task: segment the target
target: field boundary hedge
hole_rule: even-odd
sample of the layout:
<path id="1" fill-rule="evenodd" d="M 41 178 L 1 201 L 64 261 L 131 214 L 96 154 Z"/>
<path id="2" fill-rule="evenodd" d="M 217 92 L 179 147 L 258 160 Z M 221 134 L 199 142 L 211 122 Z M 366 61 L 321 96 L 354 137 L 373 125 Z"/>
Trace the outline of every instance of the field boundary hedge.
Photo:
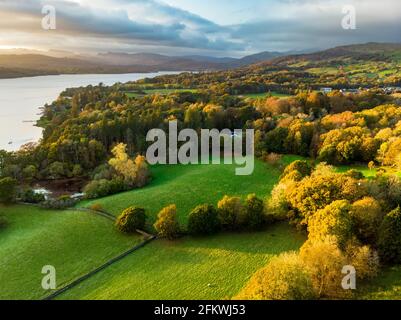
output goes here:
<path id="1" fill-rule="evenodd" d="M 60 289 L 59 289 L 42 299 L 43 300 L 51 300 L 55 298 L 65 292 L 69 290 L 103 270 L 115 263 L 121 260 L 132 253 L 138 250 L 157 238 L 157 237 L 153 235 L 146 239 L 132 248 L 126 251 L 95 269 L 87 273 L 75 280 Z"/>

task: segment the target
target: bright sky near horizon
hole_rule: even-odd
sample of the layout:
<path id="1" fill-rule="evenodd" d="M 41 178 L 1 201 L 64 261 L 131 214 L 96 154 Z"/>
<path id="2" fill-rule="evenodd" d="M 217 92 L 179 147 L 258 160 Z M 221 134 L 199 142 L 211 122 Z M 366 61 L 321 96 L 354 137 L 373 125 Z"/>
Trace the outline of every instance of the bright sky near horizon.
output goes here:
<path id="1" fill-rule="evenodd" d="M 276 51 L 320 49 L 346 44 L 370 42 L 401 42 L 401 1 L 395 0 L 217 0 L 0 0 L 0 48 L 25 48 L 65 50 L 80 52 L 102 52 L 109 51 L 132 52 L 150 52 L 180 55 L 185 54 L 206 54 L 218 56 L 241 56 L 262 51 Z M 41 29 L 42 7 L 50 4 L 56 9 L 57 25 L 56 30 L 45 30 Z M 341 26 L 344 5 L 353 5 L 356 10 L 357 30 L 344 30 Z"/>

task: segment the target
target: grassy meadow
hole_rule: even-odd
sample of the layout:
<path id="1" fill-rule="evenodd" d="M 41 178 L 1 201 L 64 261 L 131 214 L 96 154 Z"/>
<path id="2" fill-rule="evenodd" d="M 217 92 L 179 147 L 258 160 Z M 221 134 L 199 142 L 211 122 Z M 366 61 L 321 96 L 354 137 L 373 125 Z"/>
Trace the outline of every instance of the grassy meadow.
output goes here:
<path id="1" fill-rule="evenodd" d="M 395 267 L 388 268 L 382 271 L 378 277 L 374 279 L 368 284 L 366 284 L 360 287 L 360 291 L 357 298 L 364 300 L 401 300 L 401 266 L 393 266 Z"/>
<path id="2" fill-rule="evenodd" d="M 145 207 L 152 223 L 155 219 L 158 212 L 164 207 L 170 204 L 176 204 L 180 222 L 185 223 L 189 212 L 197 205 L 207 203 L 215 204 L 225 195 L 245 196 L 251 193 L 255 193 L 260 197 L 264 197 L 268 195 L 277 182 L 280 175 L 280 171 L 278 167 L 272 166 L 255 159 L 255 169 L 252 175 L 248 176 L 236 176 L 235 171 L 236 165 L 190 165 L 186 166 L 182 165 L 162 165 L 152 167 L 153 180 L 148 187 L 90 201 L 81 202 L 80 206 L 89 206 L 95 203 L 100 205 L 106 210 L 118 216 L 125 208 L 135 205 Z"/>
<path id="3" fill-rule="evenodd" d="M 265 231 L 249 233 L 225 233 L 204 237 L 185 237 L 177 241 L 156 240 L 61 295 L 60 299 L 224 299 L 234 297 L 246 283 L 255 271 L 267 264 L 271 257 L 287 251 L 298 250 L 306 239 L 306 235 L 297 232 L 285 222 L 268 227 Z M 0 207 L 0 213 L 6 217 L 9 223 L 0 233 L 0 278 L 1 284 L 0 299 L 41 299 L 50 293 L 41 289 L 41 270 L 44 265 L 56 266 L 58 289 L 130 248 L 141 240 L 140 236 L 125 236 L 116 231 L 111 221 L 91 213 L 73 210 L 55 211 L 20 205 Z M 145 206 L 152 225 L 159 210 L 172 203 L 177 204 L 180 223 L 184 224 L 190 211 L 198 204 L 209 203 L 215 204 L 226 194 L 245 197 L 248 193 L 255 193 L 260 197 L 266 197 L 277 182 L 281 172 L 279 168 L 303 157 L 286 155 L 275 166 L 256 160 L 254 173 L 249 176 L 235 176 L 235 165 L 169 165 L 152 167 L 153 181 L 147 187 L 91 201 L 82 201 L 77 205 L 86 207 L 96 203 L 116 216 L 125 208 L 132 205 Z M 356 296 L 360 299 L 394 299 L 401 291 L 401 269 L 393 268 L 386 271 L 368 285 L 361 287 Z M 344 166 L 336 168 L 340 173 L 355 168 L 367 177 L 374 176 L 377 170 L 362 166 Z"/>
<path id="4" fill-rule="evenodd" d="M 197 89 L 171 89 L 164 88 L 160 89 L 146 89 L 142 91 L 147 95 L 157 94 L 164 95 L 175 93 L 190 92 L 194 93 L 198 91 Z M 130 98 L 134 98 L 139 96 L 143 96 L 144 94 L 133 92 L 126 92 L 126 95 Z"/>
<path id="5" fill-rule="evenodd" d="M 115 264 L 59 297 L 61 299 L 153 299 L 157 300 L 172 299 L 221 299 L 230 298 L 239 292 L 254 272 L 265 265 L 270 258 L 285 251 L 298 250 L 305 240 L 305 236 L 297 233 L 284 223 L 273 226 L 262 232 L 231 234 L 221 234 L 199 238 L 184 238 L 175 242 L 161 240 L 155 241 L 142 249 Z"/>
<path id="6" fill-rule="evenodd" d="M 272 91 L 274 92 L 269 92 L 250 94 L 245 94 L 241 95 L 242 97 L 256 99 L 262 99 L 268 97 L 273 97 L 284 98 L 289 97 L 292 95 L 280 93 L 276 92 Z"/>
<path id="7" fill-rule="evenodd" d="M 8 226 L 0 232 L 0 299 L 38 299 L 50 294 L 41 288 L 41 279 L 45 276 L 41 274 L 42 266 L 51 265 L 56 268 L 57 286 L 61 287 L 105 262 L 138 243 L 142 239 L 138 236 L 125 236 L 116 231 L 111 221 L 90 213 L 73 211 L 51 211 L 29 206 L 18 205 L 9 207 L 0 206 L 0 212 L 8 219 Z"/>

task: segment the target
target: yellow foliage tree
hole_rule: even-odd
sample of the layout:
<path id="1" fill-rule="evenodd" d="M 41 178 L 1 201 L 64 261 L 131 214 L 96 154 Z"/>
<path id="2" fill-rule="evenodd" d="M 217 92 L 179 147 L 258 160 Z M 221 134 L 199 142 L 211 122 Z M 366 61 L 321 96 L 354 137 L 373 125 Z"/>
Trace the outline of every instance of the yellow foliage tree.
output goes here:
<path id="1" fill-rule="evenodd" d="M 342 288 L 342 280 L 344 276 L 342 272 L 343 267 L 347 265 L 347 259 L 338 247 L 336 241 L 335 237 L 328 237 L 322 240 L 316 241 L 308 240 L 303 246 L 300 251 L 300 257 L 304 263 L 312 279 L 312 283 L 319 298 L 345 298 L 350 293 Z"/>
<path id="2" fill-rule="evenodd" d="M 311 278 L 299 256 L 295 253 L 285 253 L 272 259 L 266 267 L 256 272 L 247 285 L 235 298 L 241 300 L 304 300 L 313 299 L 316 297 Z"/>
<path id="3" fill-rule="evenodd" d="M 145 157 L 141 156 L 142 155 L 137 156 L 135 160 L 132 160 L 128 155 L 126 151 L 127 145 L 122 143 L 120 143 L 112 149 L 113 158 L 109 160 L 109 165 L 113 167 L 117 173 L 121 175 L 124 179 L 124 181 L 127 185 L 140 187 L 146 184 L 149 176 L 147 163 Z"/>
<path id="4" fill-rule="evenodd" d="M 177 238 L 180 232 L 179 224 L 177 218 L 177 210 L 176 205 L 170 205 L 159 212 L 157 220 L 154 226 L 159 236 L 164 237 L 171 240 Z"/>

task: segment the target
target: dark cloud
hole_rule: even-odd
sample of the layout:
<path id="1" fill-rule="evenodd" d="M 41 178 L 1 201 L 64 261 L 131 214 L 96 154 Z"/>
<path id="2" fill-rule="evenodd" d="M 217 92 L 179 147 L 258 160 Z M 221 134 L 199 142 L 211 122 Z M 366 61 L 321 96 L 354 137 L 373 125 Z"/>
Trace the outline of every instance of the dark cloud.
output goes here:
<path id="1" fill-rule="evenodd" d="M 45 47 L 57 48 L 74 47 L 78 50 L 82 47 L 89 47 L 94 50 L 103 51 L 120 47 L 124 50 L 144 51 L 140 48 L 152 48 L 161 52 L 196 52 L 196 50 L 225 54 L 242 54 L 266 50 L 286 50 L 316 48 L 325 48 L 348 43 L 358 43 L 372 41 L 401 42 L 401 0 L 349 0 L 345 1 L 323 0 L 249 0 L 246 5 L 250 7 L 255 4 L 255 17 L 248 21 L 233 25 L 221 25 L 188 11 L 177 8 L 156 0 L 82 0 L 78 2 L 71 0 L 0 0 L 0 41 L 8 44 L 14 41 L 20 45 L 24 41 L 31 46 L 36 42 Z M 57 10 L 57 30 L 49 32 L 40 29 L 41 9 L 44 4 L 52 4 Z M 353 4 L 357 10 L 357 30 L 345 30 L 340 27 L 343 16 L 342 7 L 347 4 Z"/>

